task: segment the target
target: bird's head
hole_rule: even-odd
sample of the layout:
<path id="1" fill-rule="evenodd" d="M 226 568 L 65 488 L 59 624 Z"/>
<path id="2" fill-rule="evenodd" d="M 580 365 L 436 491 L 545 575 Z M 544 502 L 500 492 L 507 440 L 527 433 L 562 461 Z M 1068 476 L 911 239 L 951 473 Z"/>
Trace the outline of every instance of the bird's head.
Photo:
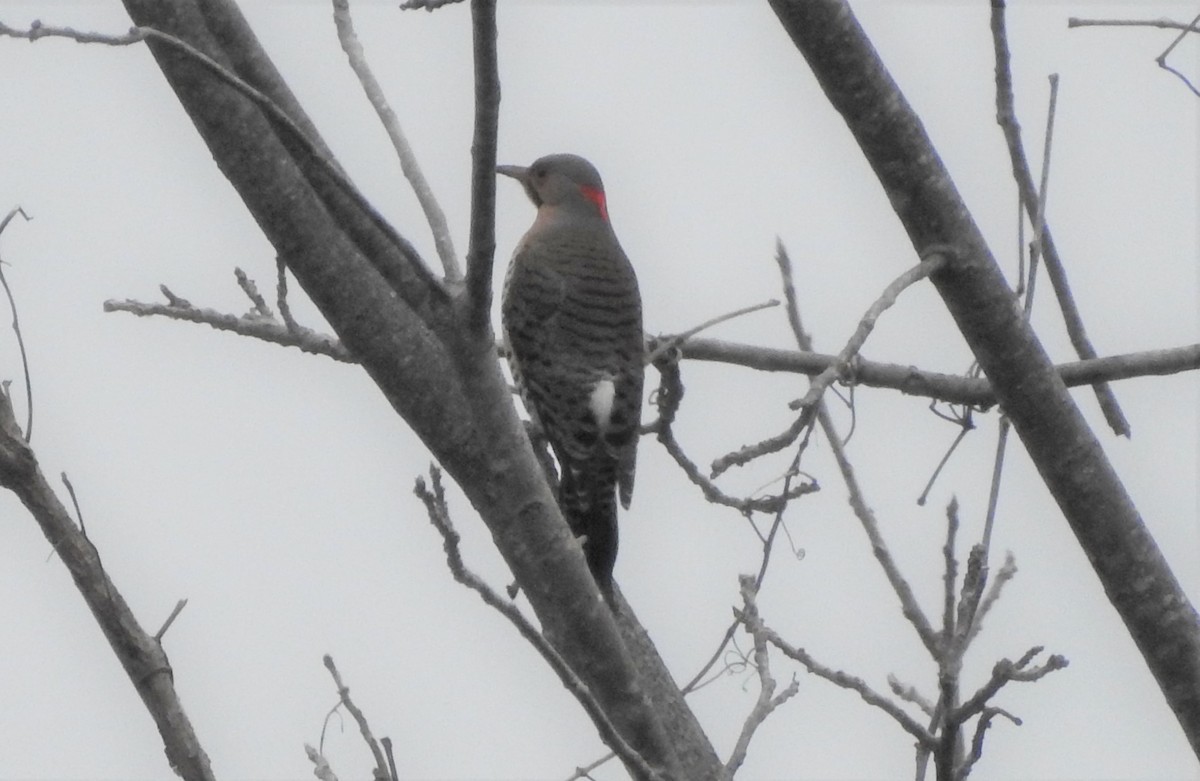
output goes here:
<path id="1" fill-rule="evenodd" d="M 572 154 L 552 154 L 540 158 L 528 167 L 505 165 L 497 166 L 497 172 L 515 179 L 522 184 L 528 196 L 537 207 L 547 206 L 586 210 L 589 214 L 599 214 L 604 220 L 608 219 L 605 195 L 601 178 L 594 166 L 583 158 Z"/>

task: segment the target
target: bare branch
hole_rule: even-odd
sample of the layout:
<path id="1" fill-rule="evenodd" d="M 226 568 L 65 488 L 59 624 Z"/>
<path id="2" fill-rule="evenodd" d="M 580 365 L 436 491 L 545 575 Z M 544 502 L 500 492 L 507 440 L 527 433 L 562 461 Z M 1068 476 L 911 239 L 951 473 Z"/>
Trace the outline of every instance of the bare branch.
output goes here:
<path id="1" fill-rule="evenodd" d="M 333 0 L 334 18 L 341 46 L 369 101 L 376 112 L 397 154 L 403 174 L 408 181 L 426 217 L 447 282 L 460 282 L 462 273 L 445 216 L 394 111 L 387 100 L 367 61 L 354 27 L 348 0 Z"/>
<path id="2" fill-rule="evenodd" d="M 901 603 L 902 613 L 913 626 L 922 642 L 933 658 L 938 658 L 940 645 L 938 635 L 933 629 L 916 599 L 915 595 L 892 558 L 880 531 L 874 513 L 867 504 L 832 419 L 824 405 L 818 404 L 818 421 L 827 439 L 848 490 L 850 505 L 868 537 L 874 554 Z"/>
<path id="3" fill-rule="evenodd" d="M 864 701 L 888 714 L 907 732 L 917 740 L 918 745 L 930 750 L 934 747 L 933 737 L 924 727 L 909 716 L 905 711 L 885 697 L 877 693 L 859 678 L 822 665 L 801 648 L 796 648 L 785 641 L 773 630 L 767 627 L 756 617 L 747 616 L 738 610 L 739 620 L 746 624 L 748 631 L 762 634 L 766 641 L 775 646 L 788 657 L 798 662 L 810 672 L 843 688 L 856 692 Z"/>
<path id="4" fill-rule="evenodd" d="M 284 346 L 291 346 L 312 354 L 325 356 L 344 363 L 357 363 L 355 359 L 337 339 L 298 325 L 293 321 L 290 326 L 275 320 L 252 314 L 239 316 L 220 312 L 212 309 L 196 307 L 172 294 L 164 287 L 168 300 L 167 304 L 142 302 L 131 300 L 105 300 L 103 307 L 106 312 L 127 312 L 141 317 L 158 315 L 172 319 L 208 325 L 216 330 L 227 331 Z"/>
<path id="5" fill-rule="evenodd" d="M 957 561 L 955 547 L 956 536 L 959 528 L 958 507 L 957 497 L 953 497 L 946 510 L 947 522 L 946 540 L 943 546 L 943 599 L 942 636 L 946 648 L 955 634 L 955 589 L 957 582 Z"/>
<path id="6" fill-rule="evenodd" d="M 404 264 L 394 263 L 390 257 L 374 252 L 365 255 L 400 297 L 414 305 L 431 294 L 444 300 L 447 293 L 445 287 L 433 276 L 415 248 L 392 227 L 357 189 L 337 164 L 315 140 L 286 112 L 268 96 L 214 59 L 180 38 L 147 26 L 134 28 L 126 36 L 111 36 L 80 32 L 64 27 L 50 27 L 36 24 L 27 31 L 20 31 L 0 24 L 0 35 L 37 40 L 43 37 L 65 37 L 84 43 L 101 43 L 118 47 L 145 41 L 159 42 L 185 55 L 255 104 L 275 127 L 283 130 L 289 140 L 300 145 L 306 155 L 305 162 L 311 162 L 361 213 L 403 258 Z"/>
<path id="7" fill-rule="evenodd" d="M 969 776 L 971 770 L 975 764 L 982 756 L 983 743 L 986 732 L 990 726 L 993 719 L 997 716 L 1003 716 L 1019 727 L 1022 723 L 1021 720 L 1004 710 L 996 707 L 986 707 L 980 714 L 972 740 L 971 750 L 955 773 L 955 781 L 961 781 Z"/>
<path id="8" fill-rule="evenodd" d="M 374 775 L 376 779 L 390 779 L 386 757 L 371 730 L 365 715 L 351 699 L 349 689 L 344 682 L 330 655 L 326 653 L 323 657 L 323 664 L 329 671 L 335 683 L 337 690 L 340 706 L 345 708 L 355 721 L 363 738 L 372 754 L 375 762 Z"/>
<path id="9" fill-rule="evenodd" d="M 966 436 L 975 429 L 970 407 L 967 407 L 965 414 L 958 418 L 959 430 L 951 444 L 943 455 L 917 499 L 917 504 L 923 507 L 937 479 L 960 444 L 964 441 Z M 935 411 L 935 413 L 949 420 L 953 419 Z"/>
<path id="10" fill-rule="evenodd" d="M 33 417 L 32 385 L 25 342 L 20 329 L 18 313 L 13 294 L 3 271 L 4 261 L 0 258 L 0 284 L 3 288 L 9 303 L 12 319 L 11 327 L 16 338 L 21 361 L 26 394 L 27 418 L 23 433 L 24 438 L 27 443 L 31 441 Z M 25 221 L 31 220 L 21 207 L 17 206 L 10 210 L 0 222 L 0 235 L 18 213 Z"/>
<path id="11" fill-rule="evenodd" d="M 982 541 L 985 551 L 990 550 L 990 543 L 997 509 L 1001 481 L 1003 473 L 1003 466 L 1006 450 L 1006 444 L 1011 425 L 1007 417 L 1001 415 L 998 426 L 997 442 L 993 464 L 993 469 L 982 537 Z"/>
<path id="12" fill-rule="evenodd" d="M 948 720 L 960 725 L 970 718 L 982 712 L 988 701 L 1009 681 L 1033 682 L 1052 672 L 1063 669 L 1069 665 L 1066 658 L 1058 654 L 1050 655 L 1044 664 L 1029 668 L 1032 659 L 1042 652 L 1042 647 L 1035 647 L 1027 651 L 1016 663 L 1004 658 L 994 666 L 990 680 L 952 713 L 948 716 Z"/>
<path id="13" fill-rule="evenodd" d="M 983 620 L 1000 597 L 1004 586 L 1017 574 L 1017 567 L 1012 553 L 1007 551 L 1004 563 L 994 577 L 988 589 L 981 599 L 964 642 L 970 643 L 983 627 Z"/>
<path id="14" fill-rule="evenodd" d="M 455 4 L 464 0 L 406 0 L 400 4 L 401 10 L 405 10 L 422 9 L 431 12 L 446 5 Z"/>
<path id="15" fill-rule="evenodd" d="M 454 528 L 446 504 L 440 469 L 431 464 L 430 473 L 432 489 L 426 485 L 424 478 L 418 478 L 414 491 L 424 504 L 430 520 L 442 536 L 449 569 L 456 581 L 475 591 L 485 603 L 506 618 L 543 658 L 592 719 L 605 742 L 630 767 L 636 768 L 642 779 L 661 779 L 660 774 L 647 763 L 625 740 L 616 729 L 593 694 L 557 651 L 517 608 L 514 603 L 502 597 L 466 566 L 459 548 L 460 537 Z"/>
<path id="16" fill-rule="evenodd" d="M 684 392 L 678 360 L 678 352 L 666 352 L 652 348 L 651 352 L 656 355 L 654 366 L 660 373 L 660 384 L 650 398 L 659 410 L 658 418 L 643 428 L 647 431 L 651 431 L 692 482 L 700 488 L 704 496 L 709 502 L 733 508 L 745 515 L 754 511 L 775 513 L 791 499 L 818 490 L 816 483 L 808 482 L 793 487 L 787 486 L 781 494 L 755 497 L 734 497 L 724 492 L 711 480 L 702 474 L 698 466 L 686 455 L 674 434 L 673 426 Z"/>
<path id="17" fill-rule="evenodd" d="M 765 302 L 741 308 L 725 314 L 714 317 L 684 332 L 674 335 L 663 335 L 649 338 L 644 363 L 648 365 L 655 363 L 661 356 L 677 348 L 699 333 L 711 327 L 731 320 L 741 316 L 779 305 L 777 300 L 771 299 Z"/>
<path id="18" fill-rule="evenodd" d="M 866 360 L 859 357 L 853 364 L 855 385 L 898 390 L 907 395 L 920 396 L 951 403 L 987 408 L 996 404 L 997 398 L 987 378 L 940 373 L 924 370 L 911 365 L 893 364 Z M 1200 369 L 1200 343 L 1178 347 L 1124 354 L 1058 364 L 1055 369 L 1068 387 L 1154 375 L 1165 375 Z M 836 362 L 836 356 L 812 352 L 763 347 L 711 339 L 692 339 L 680 346 L 683 359 L 725 363 L 763 371 L 817 375 Z"/>
<path id="19" fill-rule="evenodd" d="M 781 450 L 792 442 L 813 422 L 815 403 L 835 380 L 843 376 L 872 331 L 880 315 L 894 304 L 902 290 L 935 272 L 944 262 L 943 254 L 939 251 L 931 254 L 929 259 L 903 273 L 888 286 L 862 317 L 854 333 L 834 361 L 813 380 L 805 396 L 788 406 L 803 411 L 788 429 L 780 434 L 726 455 L 714 461 L 711 468 L 711 476 L 715 478 L 733 466 L 741 466 L 758 457 Z M 787 258 L 781 242 L 777 248 L 777 254 Z"/>
<path id="20" fill-rule="evenodd" d="M 1067 24 L 1067 28 L 1114 26 L 1145 27 L 1180 30 L 1185 33 L 1190 32 L 1200 33 L 1200 27 L 1197 23 L 1200 19 L 1195 19 L 1189 23 L 1183 23 L 1168 19 L 1146 20 L 1127 19 L 1123 20 L 1105 19 L 1089 19 L 1074 17 L 1069 17 Z"/>
<path id="21" fill-rule="evenodd" d="M 29 445 L 18 434 L 10 401 L 6 393 L 0 393 L 0 487 L 10 489 L 27 508 L 60 559 L 68 569 L 74 582 L 157 726 L 172 768 L 186 781 L 210 781 L 214 778 L 209 761 L 184 711 L 174 686 L 170 663 L 160 643 L 143 629 L 102 566 L 96 548 L 75 523 L 46 480 Z"/>
<path id="22" fill-rule="evenodd" d="M 1172 42 L 1155 60 L 1160 67 L 1178 77 L 1196 96 L 1200 98 L 1200 89 L 1186 76 L 1182 72 L 1166 63 L 1166 59 L 1184 38 L 1188 32 L 1196 31 L 1197 25 L 1200 21 L 1200 13 L 1190 23 Z"/>
<path id="23" fill-rule="evenodd" d="M 186 598 L 178 600 L 170 613 L 154 636 L 156 641 L 161 643 L 162 638 L 187 605 L 188 601 Z"/>
<path id="24" fill-rule="evenodd" d="M 257 289 L 256 285 L 241 268 L 235 268 L 235 277 L 239 286 L 255 306 L 249 316 L 266 318 L 273 320 L 276 316 Z"/>
<path id="25" fill-rule="evenodd" d="M 314 766 L 313 771 L 314 776 L 320 781 L 338 781 L 338 778 L 330 766 L 326 758 L 320 753 L 318 749 L 306 743 L 304 746 L 307 757 Z"/>
<path id="26" fill-rule="evenodd" d="M 759 695 L 751 712 L 747 717 L 729 759 L 723 768 L 722 781 L 731 781 L 745 760 L 751 740 L 756 730 L 774 710 L 798 693 L 799 686 L 795 679 L 777 696 L 773 696 L 777 685 L 770 671 L 768 644 L 756 603 L 756 578 L 744 574 L 739 579 L 743 605 L 742 615 L 748 631 L 751 635 L 754 645 L 753 658 L 760 685 Z"/>
<path id="27" fill-rule="evenodd" d="M 926 715 L 933 716 L 936 708 L 934 704 L 922 695 L 916 688 L 901 681 L 894 675 L 888 675 L 889 688 L 896 696 L 905 701 L 910 702 L 922 710 Z"/>
<path id="28" fill-rule="evenodd" d="M 294 333 L 302 329 L 293 318 L 287 298 L 288 289 L 287 284 L 287 267 L 281 258 L 276 258 L 277 275 L 276 292 L 276 300 L 280 315 L 288 331 Z"/>
<path id="29" fill-rule="evenodd" d="M 280 274 L 277 284 L 277 303 L 287 334 L 260 319 L 243 317 L 194 306 L 162 287 L 170 305 L 114 300 L 105 301 L 104 311 L 123 311 L 142 316 L 156 315 L 206 325 L 223 330 L 347 362 L 356 361 L 334 337 L 297 326 L 286 303 L 286 276 Z M 946 402 L 986 408 L 996 402 L 987 378 L 929 372 L 915 367 L 856 359 L 854 363 L 855 384 L 898 390 L 904 394 L 928 397 Z M 1093 384 L 1098 380 L 1117 380 L 1156 375 L 1165 375 L 1200 369 L 1200 344 L 1106 357 L 1057 365 L 1056 369 L 1069 387 Z M 691 337 L 678 346 L 683 359 L 725 363 L 763 371 L 818 375 L 837 362 L 836 356 Z M 659 340 L 674 337 L 649 337 L 649 351 L 659 353 Z M 725 318 L 768 306 L 770 302 L 721 316 Z M 646 430 L 655 430 L 651 423 Z"/>
<path id="30" fill-rule="evenodd" d="M 1004 21 L 1005 0 L 993 0 L 991 20 L 995 57 L 997 120 L 1001 127 L 1009 150 L 1014 178 L 1030 221 L 1036 226 L 1041 225 L 1041 233 L 1034 238 L 1040 245 L 1048 274 L 1055 292 L 1068 334 L 1077 353 L 1083 359 L 1095 358 L 1097 354 L 1086 333 L 1082 318 L 1071 294 L 1064 264 L 1058 254 L 1048 226 L 1038 219 L 1037 214 L 1042 209 L 1020 136 L 1020 128 L 1015 114 L 1009 52 Z M 1129 436 L 1129 426 L 1107 382 L 1099 382 L 1092 384 L 1100 406 L 1111 428 L 1119 435 Z"/>
<path id="31" fill-rule="evenodd" d="M 497 59 L 497 33 L 495 13 L 495 0 L 471 0 L 471 11 L 474 49 L 475 110 L 472 161 L 471 211 L 466 284 L 469 327 L 476 332 L 482 332 L 489 326 L 492 289 L 492 277 L 495 249 L 495 215 L 496 147 L 500 94 Z"/>

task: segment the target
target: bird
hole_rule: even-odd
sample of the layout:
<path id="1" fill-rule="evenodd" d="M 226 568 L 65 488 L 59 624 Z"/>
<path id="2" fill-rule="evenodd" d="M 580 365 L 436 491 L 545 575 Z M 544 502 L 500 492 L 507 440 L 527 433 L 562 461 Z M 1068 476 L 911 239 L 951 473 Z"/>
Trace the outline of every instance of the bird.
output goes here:
<path id="1" fill-rule="evenodd" d="M 573 533 L 581 539 L 587 564 L 603 596 L 611 602 L 618 538 L 616 500 L 627 510 L 632 498 L 643 396 L 644 348 L 641 300 L 636 275 L 610 223 L 603 183 L 595 166 L 575 154 L 550 154 L 526 166 L 498 165 L 497 172 L 519 182 L 538 211 L 533 223 L 516 246 L 503 285 L 501 319 L 511 372 L 529 416 L 545 437 L 559 465 L 558 504 Z"/>

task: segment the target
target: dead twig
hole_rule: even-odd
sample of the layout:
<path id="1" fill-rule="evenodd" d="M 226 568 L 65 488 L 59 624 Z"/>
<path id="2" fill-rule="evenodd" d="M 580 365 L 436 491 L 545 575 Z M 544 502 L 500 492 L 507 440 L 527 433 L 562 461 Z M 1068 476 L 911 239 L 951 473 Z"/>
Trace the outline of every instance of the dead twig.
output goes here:
<path id="1" fill-rule="evenodd" d="M 333 0 L 334 18 L 340 44 L 369 102 L 376 112 L 396 152 L 402 172 L 417 199 L 432 233 L 436 249 L 447 282 L 459 282 L 463 277 L 446 218 L 428 181 L 425 177 L 415 153 L 379 83 L 373 74 L 355 30 L 348 0 Z"/>
<path id="2" fill-rule="evenodd" d="M 377 781 L 389 781 L 392 777 L 389 770 L 386 758 L 370 727 L 369 723 L 361 709 L 351 700 L 349 688 L 344 682 L 331 656 L 327 654 L 323 656 L 323 663 L 333 678 L 337 691 L 339 702 L 330 712 L 323 725 L 318 750 L 323 754 L 325 733 L 330 717 L 339 709 L 344 708 L 354 720 L 375 761 L 373 776 Z"/>
<path id="3" fill-rule="evenodd" d="M 21 362 L 26 394 L 27 417 L 23 433 L 23 437 L 27 443 L 31 441 L 33 418 L 32 385 L 27 352 L 23 336 L 20 327 L 18 313 L 14 297 L 3 270 L 4 261 L 0 258 L 0 284 L 3 288 L 7 297 L 12 315 L 11 327 L 17 342 Z M 19 215 L 27 222 L 31 219 L 21 207 L 17 206 L 10 210 L 0 222 L 0 235 L 15 216 Z"/>
<path id="4" fill-rule="evenodd" d="M 851 363 L 872 331 L 880 315 L 894 304 L 902 290 L 935 272 L 945 262 L 941 250 L 929 253 L 929 259 L 906 271 L 889 284 L 860 320 L 855 331 L 835 360 L 813 380 L 806 395 L 788 406 L 802 410 L 800 415 L 784 432 L 716 459 L 711 466 L 710 477 L 715 478 L 733 466 L 742 466 L 759 457 L 779 451 L 796 440 L 805 429 L 812 425 L 815 414 L 815 405 L 825 391 L 836 379 L 845 377 Z M 783 257 L 790 268 L 785 249 L 780 241 L 777 245 L 777 257 Z"/>

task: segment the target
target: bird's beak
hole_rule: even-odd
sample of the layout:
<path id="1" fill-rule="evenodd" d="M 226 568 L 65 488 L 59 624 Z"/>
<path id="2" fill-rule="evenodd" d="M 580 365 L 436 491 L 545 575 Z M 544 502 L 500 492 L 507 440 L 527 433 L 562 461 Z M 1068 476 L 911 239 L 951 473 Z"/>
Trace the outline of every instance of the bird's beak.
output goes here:
<path id="1" fill-rule="evenodd" d="M 498 174 L 504 175 L 515 179 L 523 184 L 527 183 L 528 171 L 527 167 L 511 165 L 500 165 L 495 169 Z"/>

